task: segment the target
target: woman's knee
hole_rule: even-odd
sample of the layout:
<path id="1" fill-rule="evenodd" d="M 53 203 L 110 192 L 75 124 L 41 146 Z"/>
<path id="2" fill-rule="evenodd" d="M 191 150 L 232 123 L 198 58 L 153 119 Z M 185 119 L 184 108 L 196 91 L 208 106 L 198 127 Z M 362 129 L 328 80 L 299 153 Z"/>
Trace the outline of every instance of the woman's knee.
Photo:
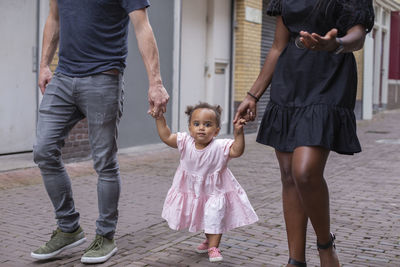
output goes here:
<path id="1" fill-rule="evenodd" d="M 281 180 L 283 187 L 287 188 L 288 187 L 293 187 L 295 186 L 295 182 L 291 171 L 290 169 L 283 169 L 281 167 Z"/>
<path id="2" fill-rule="evenodd" d="M 310 168 L 304 167 L 294 167 L 293 170 L 293 178 L 296 182 L 297 186 L 301 188 L 308 188 L 312 187 L 313 184 L 323 176 L 319 177 L 318 178 L 319 175 L 314 171 Z"/>

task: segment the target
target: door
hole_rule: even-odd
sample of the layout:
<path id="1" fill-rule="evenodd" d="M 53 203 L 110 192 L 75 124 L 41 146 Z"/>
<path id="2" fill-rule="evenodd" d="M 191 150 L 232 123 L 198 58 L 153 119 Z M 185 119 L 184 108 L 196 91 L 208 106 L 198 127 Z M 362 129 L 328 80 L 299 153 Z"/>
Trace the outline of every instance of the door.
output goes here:
<path id="1" fill-rule="evenodd" d="M 35 136 L 37 105 L 36 64 L 35 58 L 37 42 L 37 1 L 27 0 L 2 0 L 0 3 L 0 16 L 1 18 L 0 29 L 2 41 L 0 43 L 0 60 L 1 58 L 0 70 L 0 154 L 21 152 L 24 151 L 31 151 Z"/>
<path id="2" fill-rule="evenodd" d="M 178 129 L 181 131 L 186 131 L 188 124 L 187 118 L 184 112 L 187 105 L 194 105 L 201 101 L 205 101 L 205 78 L 208 67 L 206 60 L 206 54 L 207 32 L 206 24 L 207 10 L 207 1 L 191 0 L 184 0 L 182 1 L 181 36 L 182 43 L 181 46 L 181 72 L 179 109 L 178 114 L 179 120 Z"/>
<path id="3" fill-rule="evenodd" d="M 182 0 L 182 8 L 181 53 L 181 60 L 179 114 L 179 122 L 178 129 L 181 131 L 187 131 L 188 122 L 184 112 L 187 105 L 194 105 L 201 101 L 205 101 L 211 104 L 218 104 L 224 109 L 221 118 L 221 129 L 220 133 L 224 134 L 228 132 L 230 123 L 229 121 L 230 107 L 230 64 L 231 24 L 231 5 L 229 0 L 209 0 L 205 1 L 191 0 Z"/>

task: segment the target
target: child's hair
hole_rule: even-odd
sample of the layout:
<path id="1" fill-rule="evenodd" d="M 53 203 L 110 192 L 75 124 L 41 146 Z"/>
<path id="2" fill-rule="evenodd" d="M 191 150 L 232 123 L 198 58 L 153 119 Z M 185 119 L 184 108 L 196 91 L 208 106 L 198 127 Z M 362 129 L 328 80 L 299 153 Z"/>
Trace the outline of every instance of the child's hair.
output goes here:
<path id="1" fill-rule="evenodd" d="M 194 111 L 194 110 L 203 108 L 213 110 L 216 116 L 217 127 L 220 127 L 221 119 L 222 108 L 218 105 L 211 105 L 205 102 L 198 102 L 200 103 L 194 106 L 187 106 L 185 113 L 186 114 L 188 115 L 188 122 L 190 125 L 192 114 Z"/>

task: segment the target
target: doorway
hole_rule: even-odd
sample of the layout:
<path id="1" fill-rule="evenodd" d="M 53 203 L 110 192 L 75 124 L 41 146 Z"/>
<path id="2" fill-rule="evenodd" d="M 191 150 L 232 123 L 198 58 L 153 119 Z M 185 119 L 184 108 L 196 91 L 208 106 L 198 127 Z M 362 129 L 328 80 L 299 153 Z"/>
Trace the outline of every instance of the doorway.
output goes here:
<path id="1" fill-rule="evenodd" d="M 186 131 L 188 123 L 184 112 L 187 105 L 194 105 L 201 101 L 205 101 L 211 104 L 217 104 L 221 106 L 223 110 L 221 117 L 221 129 L 220 133 L 225 134 L 229 131 L 230 100 L 231 36 L 231 0 L 206 0 L 202 1 L 194 0 L 182 0 L 182 7 L 181 30 L 181 64 L 179 96 L 178 125 L 178 131 Z"/>
<path id="2" fill-rule="evenodd" d="M 2 61 L 0 65 L 0 80 L 2 81 L 0 87 L 0 154 L 14 153 L 28 151 L 32 151 L 35 135 L 37 111 L 37 53 L 37 24 L 38 20 L 37 7 L 37 1 L 27 0 L 2 0 L 0 3 L 0 16 L 2 21 L 0 24 L 0 31 L 2 34 L 2 42 L 0 42 L 0 57 Z"/>

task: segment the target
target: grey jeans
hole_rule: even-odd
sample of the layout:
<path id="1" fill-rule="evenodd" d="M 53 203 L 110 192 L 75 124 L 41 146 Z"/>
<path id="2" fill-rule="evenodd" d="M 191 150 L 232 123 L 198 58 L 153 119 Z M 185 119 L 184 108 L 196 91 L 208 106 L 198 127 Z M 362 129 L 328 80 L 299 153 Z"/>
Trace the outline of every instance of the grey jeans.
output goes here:
<path id="1" fill-rule="evenodd" d="M 118 216 L 118 202 L 120 194 L 120 182 L 119 167 L 116 156 L 117 148 L 118 123 L 122 114 L 123 98 L 123 82 L 122 75 L 115 75 L 99 74 L 81 78 L 75 78 L 56 73 L 47 87 L 40 106 L 36 142 L 34 146 L 34 160 L 40 168 L 45 187 L 54 207 L 58 226 L 64 232 L 72 232 L 79 227 L 79 214 L 75 209 L 70 179 L 64 167 L 61 157 L 61 149 L 69 132 L 76 123 L 86 117 L 88 122 L 89 139 L 95 169 L 98 175 L 97 189 L 99 216 L 96 222 L 97 234 L 110 238 L 114 237 Z"/>

